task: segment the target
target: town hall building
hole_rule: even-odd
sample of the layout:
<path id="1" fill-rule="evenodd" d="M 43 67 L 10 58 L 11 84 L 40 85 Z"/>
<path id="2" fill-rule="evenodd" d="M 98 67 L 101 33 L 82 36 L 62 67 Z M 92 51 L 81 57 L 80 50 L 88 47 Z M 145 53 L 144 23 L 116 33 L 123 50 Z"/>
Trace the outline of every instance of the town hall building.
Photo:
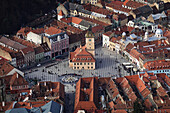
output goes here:
<path id="1" fill-rule="evenodd" d="M 86 44 L 85 46 L 81 46 L 74 51 L 75 52 L 70 52 L 69 59 L 69 67 L 70 67 L 76 70 L 86 69 L 87 70 L 94 70 L 95 68 L 95 48 L 94 33 L 93 35 L 92 31 L 90 27 L 89 29 L 85 35 L 86 40 Z"/>

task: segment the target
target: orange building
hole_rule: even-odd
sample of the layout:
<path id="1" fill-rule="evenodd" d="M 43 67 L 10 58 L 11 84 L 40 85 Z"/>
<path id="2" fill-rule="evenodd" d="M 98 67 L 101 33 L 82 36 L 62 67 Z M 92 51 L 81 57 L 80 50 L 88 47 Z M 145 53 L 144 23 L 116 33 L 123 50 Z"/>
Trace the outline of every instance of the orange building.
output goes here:
<path id="1" fill-rule="evenodd" d="M 90 31 L 89 29 L 85 35 L 86 41 L 86 45 L 82 47 L 83 46 L 81 46 L 74 51 L 75 52 L 70 52 L 69 59 L 69 67 L 71 67 L 71 68 L 79 70 L 80 69 L 95 69 L 95 46 L 94 35 L 91 30 Z"/>

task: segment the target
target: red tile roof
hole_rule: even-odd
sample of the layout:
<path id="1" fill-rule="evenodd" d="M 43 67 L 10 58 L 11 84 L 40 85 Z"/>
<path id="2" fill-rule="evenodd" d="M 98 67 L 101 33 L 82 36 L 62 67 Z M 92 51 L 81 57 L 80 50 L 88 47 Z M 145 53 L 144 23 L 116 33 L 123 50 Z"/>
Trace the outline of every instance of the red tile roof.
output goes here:
<path id="1" fill-rule="evenodd" d="M 95 62 L 95 59 L 92 54 L 87 51 L 85 46 L 84 46 L 80 48 L 77 48 L 74 52 L 70 52 L 70 60 L 73 62 Z"/>
<path id="2" fill-rule="evenodd" d="M 0 76 L 6 75 L 14 69 L 14 67 L 5 61 L 1 60 L 0 65 Z"/>
<path id="3" fill-rule="evenodd" d="M 135 9 L 143 6 L 147 4 L 139 3 L 140 2 L 126 0 L 124 3 L 124 6 L 127 6 Z"/>
<path id="4" fill-rule="evenodd" d="M 83 20 L 77 17 L 69 17 L 67 18 L 63 18 L 60 20 L 68 24 L 70 23 L 81 24 L 79 23 Z"/>
<path id="5" fill-rule="evenodd" d="M 111 39 L 110 37 L 110 42 L 116 42 L 117 40 L 117 38 L 113 37 Z"/>
<path id="6" fill-rule="evenodd" d="M 133 90 L 129 84 L 126 78 L 122 77 L 118 78 L 115 80 L 118 84 L 119 84 L 123 91 L 128 97 L 133 103 L 135 101 L 137 97 L 133 91 Z"/>
<path id="7" fill-rule="evenodd" d="M 44 33 L 44 28 L 39 28 L 29 31 L 32 32 L 36 34 L 40 34 Z M 27 34 L 28 34 L 28 33 L 27 32 Z"/>
<path id="8" fill-rule="evenodd" d="M 126 47 L 125 49 L 129 54 L 132 48 L 133 49 L 135 46 L 131 43 L 129 43 Z"/>
<path id="9" fill-rule="evenodd" d="M 28 83 L 20 74 L 16 73 L 12 74 L 14 75 L 10 75 L 2 77 L 2 79 L 6 80 L 5 81 L 6 89 L 10 89 L 12 91 L 13 90 L 24 89 L 28 89 L 28 87 L 19 87 L 18 89 L 15 89 L 15 86 L 20 86 L 27 85 L 28 86 Z"/>
<path id="10" fill-rule="evenodd" d="M 158 95 L 162 97 L 167 95 L 168 96 L 165 89 L 161 86 L 158 88 L 156 89 L 158 90 L 156 90 L 158 94 Z"/>
<path id="11" fill-rule="evenodd" d="M 142 54 L 140 53 L 135 49 L 131 49 L 130 54 L 130 55 L 139 60 L 139 56 Z"/>
<path id="12" fill-rule="evenodd" d="M 64 31 L 61 30 L 56 28 L 51 26 L 52 27 L 50 27 L 46 29 L 45 28 L 45 33 L 51 35 L 59 34 L 60 33 Z"/>
<path id="13" fill-rule="evenodd" d="M 65 30 L 72 33 L 81 33 L 83 30 L 77 28 L 66 24 L 62 22 L 54 20 L 54 21 L 50 23 L 52 26 L 57 28 Z"/>
<path id="14" fill-rule="evenodd" d="M 103 14 L 103 15 L 112 15 L 112 14 L 117 14 L 112 11 L 109 11 L 109 10 L 95 6 L 93 6 L 89 4 L 89 5 L 84 5 L 84 7 L 86 10 L 92 11 L 92 12 L 95 12 L 100 14 Z M 90 6 L 89 6 L 90 5 Z"/>
<path id="15" fill-rule="evenodd" d="M 94 111 L 98 109 L 98 91 L 97 93 L 98 89 L 98 85 L 97 83 L 98 79 L 93 77 L 90 77 L 86 78 L 80 78 L 76 85 L 75 101 L 74 108 L 75 112 L 77 110 L 83 109 L 90 112 L 89 110 L 90 110 Z"/>
<path id="16" fill-rule="evenodd" d="M 113 32 L 112 31 L 108 31 L 108 32 L 102 34 L 108 36 L 109 37 L 111 37 L 109 36 L 113 34 Z"/>
<path id="17" fill-rule="evenodd" d="M 111 25 L 97 20 L 86 17 L 80 16 L 78 17 L 87 21 L 89 21 L 93 23 L 99 24 L 101 26 L 106 26 Z"/>
<path id="18" fill-rule="evenodd" d="M 44 49 L 40 46 L 35 48 L 34 47 L 35 53 L 36 54 L 43 53 L 44 51 Z"/>
<path id="19" fill-rule="evenodd" d="M 63 16 L 64 14 L 62 10 L 61 9 L 59 13 L 58 14 L 58 15 Z"/>
<path id="20" fill-rule="evenodd" d="M 144 68 L 150 70 L 159 70 L 166 69 L 170 69 L 170 61 L 160 60 L 157 60 L 153 61 L 149 61 L 144 64 Z"/>
<path id="21" fill-rule="evenodd" d="M 33 29 L 30 27 L 23 27 L 25 28 L 20 28 L 22 29 L 18 30 L 17 35 L 22 34 L 24 36 L 26 36 L 27 33 Z"/>
<path id="22" fill-rule="evenodd" d="M 125 79 L 126 77 L 128 81 L 134 85 L 135 85 L 138 90 L 144 98 L 149 94 L 150 94 L 150 91 L 148 90 L 143 82 L 139 77 L 139 75 L 134 75 L 130 76 L 125 76 Z"/>
<path id="23" fill-rule="evenodd" d="M 59 82 L 43 81 L 45 82 L 40 82 L 35 86 L 31 89 L 33 89 L 33 93 L 37 92 L 36 95 L 37 96 L 33 98 L 38 98 L 40 100 L 44 100 L 45 95 L 47 97 L 54 97 L 55 99 L 59 99 L 63 101 L 64 101 L 64 85 Z M 46 90 L 47 91 L 44 91 L 44 87 Z"/>
<path id="24" fill-rule="evenodd" d="M 34 48 L 38 46 L 34 43 L 23 39 L 22 39 L 18 37 L 12 36 L 14 37 L 11 37 L 12 40 L 18 42 L 23 45 L 25 45 L 25 46 Z"/>
<path id="25" fill-rule="evenodd" d="M 122 6 L 111 3 L 107 3 L 106 6 L 107 7 L 113 8 L 113 9 L 121 11 L 128 13 L 132 10 L 122 7 Z"/>
<path id="26" fill-rule="evenodd" d="M 30 52 L 34 52 L 34 49 L 30 47 L 26 47 L 28 48 L 25 48 L 21 50 L 24 54 L 28 54 Z"/>
<path id="27" fill-rule="evenodd" d="M 159 73 L 161 74 L 156 74 L 156 75 L 160 81 L 160 79 L 162 79 L 164 84 L 165 82 L 169 87 L 170 85 L 170 78 L 164 73 Z"/>

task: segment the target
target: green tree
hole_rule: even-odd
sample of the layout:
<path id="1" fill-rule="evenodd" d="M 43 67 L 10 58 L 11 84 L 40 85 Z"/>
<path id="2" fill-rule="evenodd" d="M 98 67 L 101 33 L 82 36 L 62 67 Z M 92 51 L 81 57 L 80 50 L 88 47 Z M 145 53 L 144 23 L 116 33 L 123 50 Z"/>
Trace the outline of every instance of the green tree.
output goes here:
<path id="1" fill-rule="evenodd" d="M 134 110 L 133 113 L 144 113 L 144 109 L 141 103 L 142 103 L 138 98 L 134 103 L 134 107 L 133 105 Z"/>

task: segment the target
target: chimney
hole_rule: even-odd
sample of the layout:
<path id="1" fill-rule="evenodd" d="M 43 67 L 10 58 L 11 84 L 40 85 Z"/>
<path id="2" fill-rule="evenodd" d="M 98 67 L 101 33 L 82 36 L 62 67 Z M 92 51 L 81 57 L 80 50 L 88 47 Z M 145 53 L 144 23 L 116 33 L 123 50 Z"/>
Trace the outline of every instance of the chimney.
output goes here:
<path id="1" fill-rule="evenodd" d="M 6 106 L 5 105 L 5 102 L 3 100 L 2 102 L 2 107 Z"/>
<path id="2" fill-rule="evenodd" d="M 46 82 L 44 82 L 44 86 L 46 86 Z"/>

